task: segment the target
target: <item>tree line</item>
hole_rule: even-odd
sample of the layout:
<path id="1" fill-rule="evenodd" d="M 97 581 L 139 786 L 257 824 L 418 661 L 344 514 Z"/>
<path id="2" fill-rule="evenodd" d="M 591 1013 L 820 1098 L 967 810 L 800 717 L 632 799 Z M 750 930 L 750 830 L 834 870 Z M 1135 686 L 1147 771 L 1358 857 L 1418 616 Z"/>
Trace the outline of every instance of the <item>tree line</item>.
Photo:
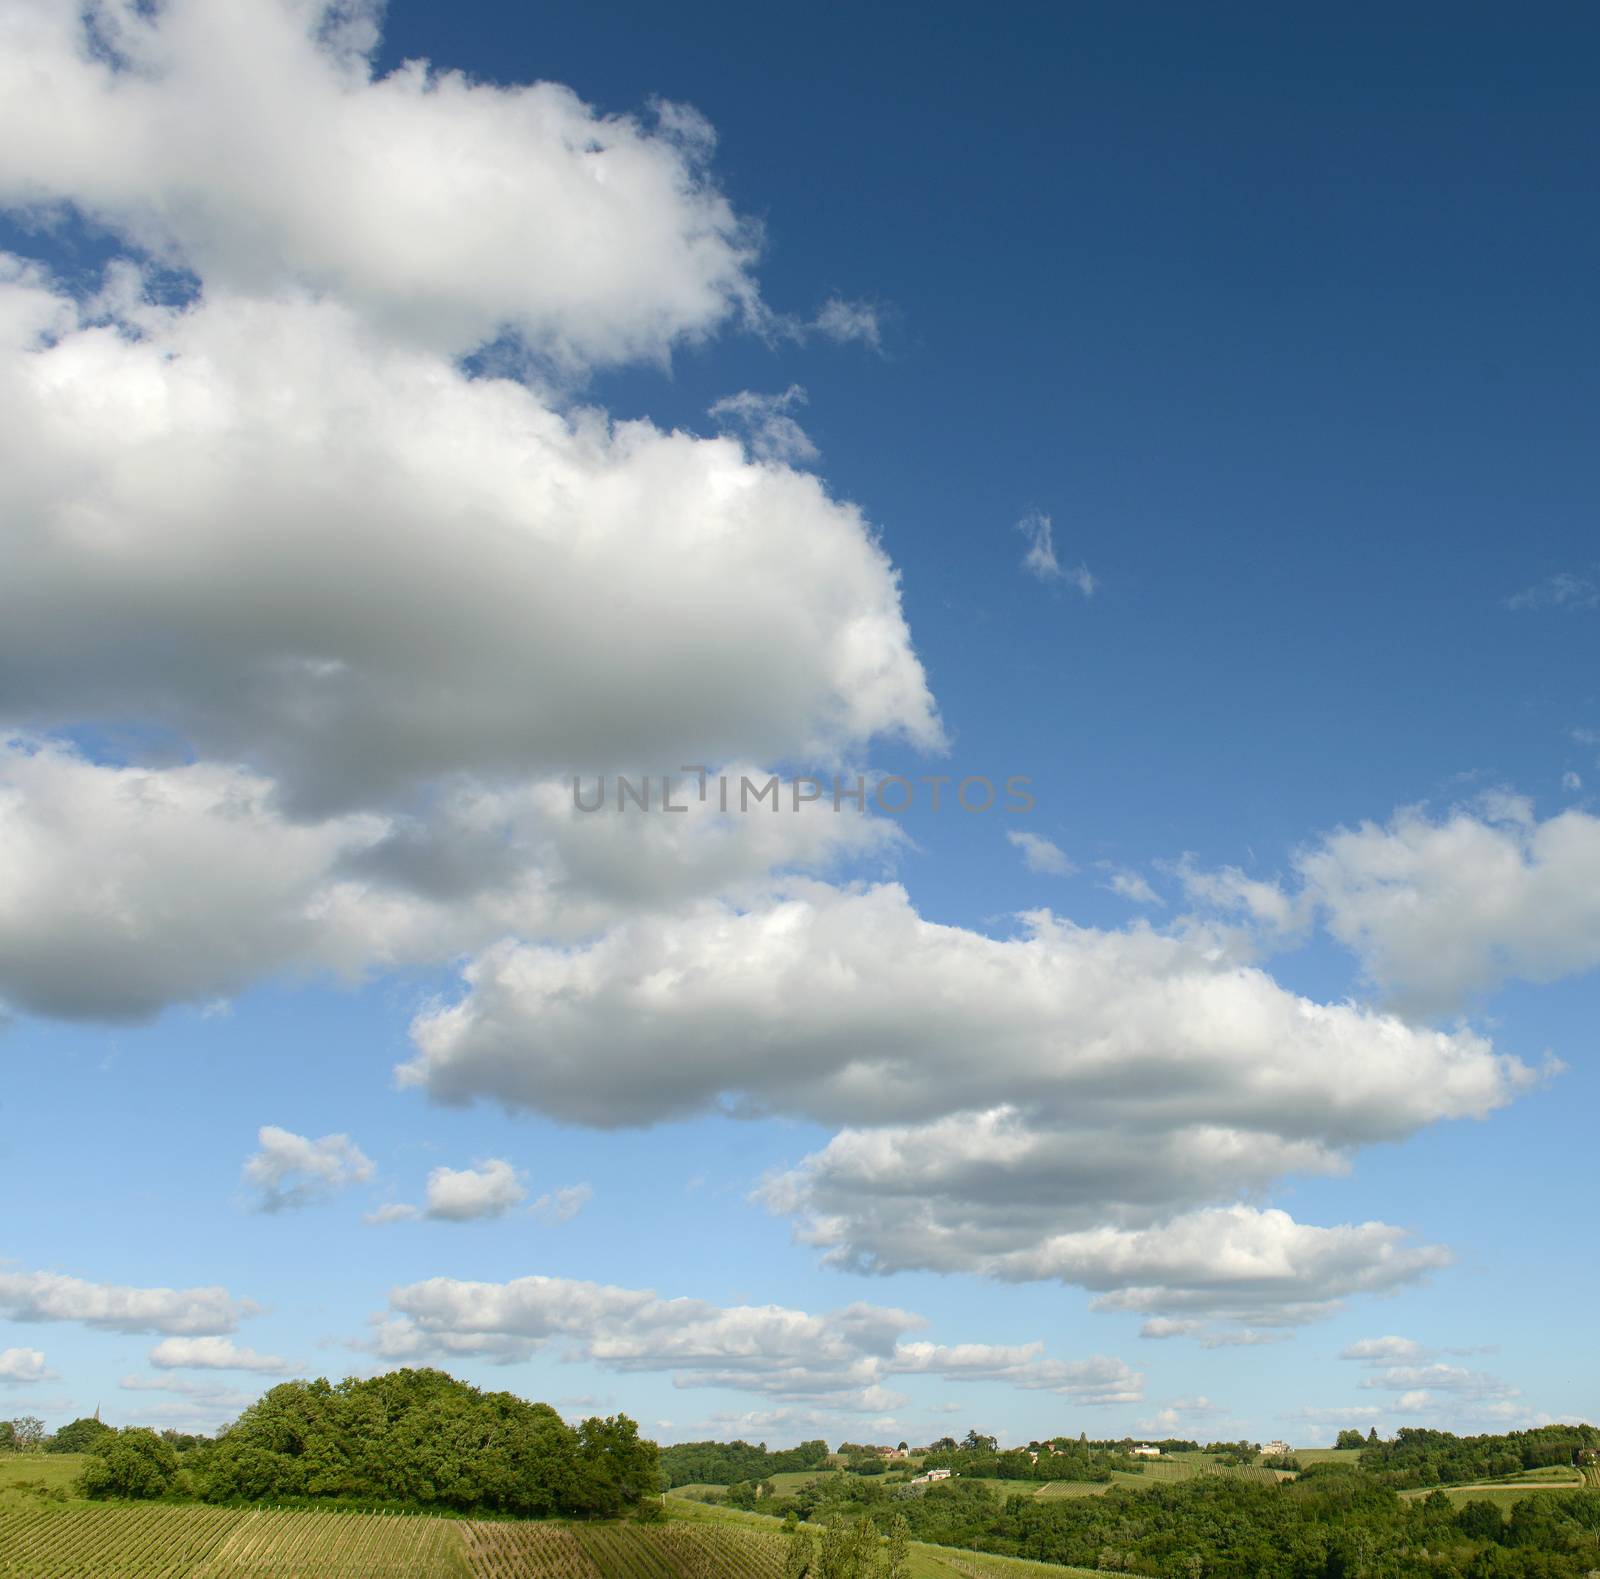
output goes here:
<path id="1" fill-rule="evenodd" d="M 1359 1466 L 1386 1485 L 1406 1488 L 1468 1483 L 1550 1466 L 1575 1466 L 1600 1453 L 1600 1429 L 1582 1424 L 1545 1426 L 1517 1432 L 1460 1437 L 1447 1432 L 1418 1428 L 1402 1428 L 1387 1442 L 1371 1436 L 1364 1444 Z"/>
<path id="2" fill-rule="evenodd" d="M 827 1463 L 830 1453 L 826 1440 L 805 1441 L 794 1448 L 772 1451 L 763 1443 L 753 1446 L 741 1440 L 730 1442 L 706 1441 L 676 1444 L 659 1449 L 660 1466 L 668 1487 L 704 1484 L 726 1485 L 749 1481 L 758 1482 L 778 1473 L 819 1469 Z"/>
<path id="3" fill-rule="evenodd" d="M 1314 1464 L 1295 1480 L 1273 1486 L 1219 1474 L 1141 1487 L 1117 1485 L 1103 1495 L 1043 1500 L 1024 1492 L 1001 1496 L 980 1481 L 955 1479 L 915 1488 L 836 1474 L 762 1505 L 763 1510 L 847 1531 L 869 1518 L 882 1528 L 899 1519 L 910 1538 L 950 1547 L 1163 1579 L 1549 1579 L 1585 1579 L 1600 1567 L 1600 1493 L 1542 1491 L 1516 1503 L 1508 1518 L 1492 1501 L 1453 1502 L 1442 1491 L 1411 1501 L 1354 1465 Z"/>

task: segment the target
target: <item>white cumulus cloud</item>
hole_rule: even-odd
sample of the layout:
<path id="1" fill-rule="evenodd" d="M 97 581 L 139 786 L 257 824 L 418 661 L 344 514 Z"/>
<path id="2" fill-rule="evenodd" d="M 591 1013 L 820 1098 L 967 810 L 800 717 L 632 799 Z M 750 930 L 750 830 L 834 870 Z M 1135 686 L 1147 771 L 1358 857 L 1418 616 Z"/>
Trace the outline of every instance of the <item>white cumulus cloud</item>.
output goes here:
<path id="1" fill-rule="evenodd" d="M 269 1124 L 258 1130 L 259 1150 L 247 1159 L 242 1172 L 246 1183 L 258 1192 L 257 1209 L 270 1213 L 302 1207 L 347 1187 L 370 1180 L 375 1166 L 346 1134 L 330 1134 L 315 1140 Z"/>
<path id="2" fill-rule="evenodd" d="M 504 1159 L 486 1159 L 467 1169 L 435 1168 L 429 1174 L 426 1189 L 426 1216 L 437 1220 L 462 1221 L 502 1216 L 525 1199 L 526 1191 L 517 1170 Z"/>
<path id="3" fill-rule="evenodd" d="M 159 1369 L 243 1370 L 270 1375 L 286 1375 L 301 1368 L 277 1355 L 262 1353 L 223 1337 L 208 1336 L 191 1338 L 168 1338 L 157 1344 L 148 1355 L 149 1362 Z"/>
<path id="4" fill-rule="evenodd" d="M 35 1348 L 11 1347 L 0 1351 L 0 1384 L 26 1384 L 55 1379 L 57 1373 L 47 1367 L 45 1353 Z"/>
<path id="5" fill-rule="evenodd" d="M 185 1336 L 228 1333 L 242 1317 L 255 1313 L 260 1308 L 252 1301 L 236 1298 L 217 1286 L 182 1289 L 101 1284 L 59 1273 L 0 1270 L 0 1315 L 17 1322 L 76 1321 L 93 1328 L 122 1333 L 166 1333 Z"/>
<path id="6" fill-rule="evenodd" d="M 380 7 L 301 0 L 172 0 L 158 8 L 117 0 L 64 8 L 50 0 L 16 0 L 0 23 L 0 202 L 38 207 L 69 203 L 164 259 L 197 271 L 211 288 L 265 296 L 295 287 L 339 297 L 394 336 L 459 353 L 510 327 L 538 351 L 570 366 L 664 357 L 676 342 L 699 338 L 733 316 L 760 317 L 751 270 L 759 233 L 736 215 L 709 175 L 712 131 L 691 109 L 662 104 L 646 119 L 602 114 L 557 83 L 493 86 L 415 59 L 380 77 L 370 65 Z"/>
<path id="7" fill-rule="evenodd" d="M 470 965 L 462 998 L 424 1013 L 413 1026 L 417 1052 L 401 1076 L 446 1103 L 485 1099 L 603 1127 L 713 1110 L 724 1102 L 845 1126 L 825 1148 L 769 1181 L 763 1195 L 834 1259 L 883 1271 L 927 1267 L 1150 1290 L 1140 1309 L 1319 1312 L 1351 1292 L 1393 1286 L 1442 1264 L 1443 1255 L 1378 1222 L 1321 1229 L 1253 1208 L 1208 1209 L 1224 1194 L 1263 1189 L 1290 1172 L 1339 1173 L 1359 1146 L 1399 1138 L 1439 1118 L 1485 1116 L 1534 1082 L 1533 1072 L 1468 1031 L 1436 1032 L 1354 1006 L 1311 1003 L 1199 941 L 1143 929 L 1102 933 L 1032 914 L 1024 937 L 1002 940 L 923 921 L 895 885 L 847 891 L 807 883 L 744 911 L 720 906 L 616 928 L 580 950 L 501 945 Z"/>

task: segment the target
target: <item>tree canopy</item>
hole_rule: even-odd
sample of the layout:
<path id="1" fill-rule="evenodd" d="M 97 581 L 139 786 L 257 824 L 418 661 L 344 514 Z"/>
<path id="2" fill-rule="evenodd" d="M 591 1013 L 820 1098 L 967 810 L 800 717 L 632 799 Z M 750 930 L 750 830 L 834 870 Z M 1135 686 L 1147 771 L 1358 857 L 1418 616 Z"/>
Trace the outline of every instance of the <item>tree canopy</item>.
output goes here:
<path id="1" fill-rule="evenodd" d="M 45 1444 L 45 1450 L 54 1453 L 77 1453 L 90 1451 L 100 1439 L 111 1433 L 113 1429 L 94 1417 L 80 1417 L 59 1429 Z"/>
<path id="2" fill-rule="evenodd" d="M 335 1498 L 536 1516 L 555 1514 L 616 1514 L 658 1489 L 657 1449 L 626 1416 L 585 1420 L 577 1429 L 566 1424 L 552 1407 L 503 1392 L 484 1392 L 435 1369 L 405 1369 L 364 1380 L 287 1382 L 271 1389 L 210 1447 L 195 1455 L 198 1490 L 211 1501 Z"/>
<path id="3" fill-rule="evenodd" d="M 108 1430 L 96 1439 L 78 1482 L 86 1497 L 144 1499 L 159 1498 L 175 1488 L 180 1464 L 175 1450 L 153 1431 L 135 1426 L 117 1430 Z"/>

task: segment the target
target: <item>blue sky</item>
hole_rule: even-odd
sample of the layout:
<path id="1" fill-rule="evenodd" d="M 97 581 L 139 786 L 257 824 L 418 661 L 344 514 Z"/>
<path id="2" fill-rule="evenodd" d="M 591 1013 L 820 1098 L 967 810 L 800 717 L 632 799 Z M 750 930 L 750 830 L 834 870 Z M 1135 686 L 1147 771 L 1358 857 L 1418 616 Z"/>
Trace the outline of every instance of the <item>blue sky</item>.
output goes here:
<path id="1" fill-rule="evenodd" d="M 1289 17 L 1264 7 L 1037 8 L 1003 29 L 949 7 L 787 23 L 743 8 L 236 5 L 92 6 L 89 33 L 42 0 L 11 0 L 0 49 L 0 352 L 0 1002 L 8 1007 L 0 1153 L 15 1187 L 0 1254 L 0 1412 L 216 1426 L 275 1377 L 429 1362 L 581 1412 L 626 1409 L 660 1436 L 922 1440 L 971 1423 L 1015 1441 L 1057 1431 L 1328 1441 L 1341 1424 L 1479 1429 L 1600 1413 L 1578 1365 L 1597 1286 L 1582 1182 L 1597 1091 L 1590 1030 L 1600 949 L 1600 710 L 1591 673 L 1600 603 L 1591 457 L 1596 354 L 1591 15 L 1551 7 L 1534 28 L 1483 8 Z M 1031 812 L 802 812 L 584 817 L 570 807 L 571 774 L 661 774 L 695 762 L 760 774 L 1027 775 Z"/>

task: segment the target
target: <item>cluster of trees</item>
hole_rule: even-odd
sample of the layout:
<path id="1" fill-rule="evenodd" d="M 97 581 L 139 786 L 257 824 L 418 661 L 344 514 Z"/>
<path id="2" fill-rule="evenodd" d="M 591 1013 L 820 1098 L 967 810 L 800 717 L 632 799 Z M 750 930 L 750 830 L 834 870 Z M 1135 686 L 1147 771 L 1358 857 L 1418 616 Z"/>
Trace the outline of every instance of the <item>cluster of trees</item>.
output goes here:
<path id="1" fill-rule="evenodd" d="M 659 1449 L 660 1467 L 669 1487 L 704 1484 L 729 1485 L 737 1482 L 760 1481 L 776 1473 L 817 1469 L 824 1466 L 830 1456 L 827 1442 L 816 1439 L 787 1450 L 769 1451 L 764 1443 L 753 1446 L 741 1440 L 729 1443 L 710 1441 L 678 1444 Z"/>
<path id="2" fill-rule="evenodd" d="M 1030 1495 L 999 1496 L 979 1482 L 956 1479 L 930 1485 L 918 1496 L 899 1486 L 832 1475 L 771 1507 L 848 1530 L 870 1517 L 881 1527 L 894 1517 L 904 1520 L 908 1537 L 946 1545 L 1083 1567 L 1176 1579 L 1348 1579 L 1428 1575 L 1433 1579 L 1583 1579 L 1600 1566 L 1600 1493 L 1541 1493 L 1517 1504 L 1508 1520 L 1493 1502 L 1470 1502 L 1458 1508 L 1442 1492 L 1411 1502 L 1354 1466 L 1318 1463 L 1294 1481 L 1274 1486 L 1221 1475 L 1137 1488 L 1114 1488 L 1102 1496 L 1041 1501 Z"/>
<path id="3" fill-rule="evenodd" d="M 1137 1439 L 1129 1437 L 1113 1440 L 1091 1440 L 1081 1436 L 1080 1443 L 1101 1451 L 1129 1453 L 1134 1445 L 1155 1446 L 1165 1453 L 1192 1452 L 1201 1451 L 1200 1445 L 1194 1440 L 1184 1439 L 1142 1437 Z"/>
<path id="4" fill-rule="evenodd" d="M 81 1483 L 87 1495 L 130 1497 L 193 1496 L 214 1502 L 337 1499 L 411 1507 L 490 1511 L 529 1517 L 555 1514 L 615 1517 L 660 1489 L 657 1450 L 627 1417 L 593 1418 L 571 1428 L 552 1408 L 505 1393 L 486 1393 L 436 1370 L 402 1370 L 366 1380 L 288 1382 L 270 1390 L 213 1442 L 200 1442 L 180 1458 L 176 1444 L 141 1428 L 109 1432 L 94 1441 Z"/>
<path id="5" fill-rule="evenodd" d="M 1586 1425 L 1556 1425 L 1503 1434 L 1460 1437 L 1447 1432 L 1417 1428 L 1402 1428 L 1391 1441 L 1379 1441 L 1374 1434 L 1362 1444 L 1361 1468 L 1386 1485 L 1406 1488 L 1468 1483 L 1548 1466 L 1578 1464 L 1585 1455 L 1600 1452 L 1600 1429 Z"/>
<path id="6" fill-rule="evenodd" d="M 112 1433 L 113 1429 L 99 1420 L 98 1415 L 90 1417 L 79 1417 L 52 1434 L 47 1433 L 43 1420 L 35 1416 L 24 1416 L 0 1421 L 0 1452 L 84 1453 L 91 1450 L 100 1439 Z M 159 1433 L 177 1452 L 183 1452 L 209 1439 L 169 1430 Z"/>
<path id="7" fill-rule="evenodd" d="M 872 1517 L 863 1514 L 852 1521 L 835 1520 L 817 1540 L 809 1530 L 797 1527 L 792 1518 L 785 1530 L 791 1537 L 786 1553 L 784 1579 L 910 1579 L 910 1532 L 904 1517 L 897 1515 L 888 1520 L 886 1538 L 882 1537 Z"/>
<path id="8" fill-rule="evenodd" d="M 0 1452 L 29 1452 L 39 1450 L 47 1440 L 43 1419 L 35 1416 L 21 1416 L 13 1419 L 0 1421 Z"/>
<path id="9" fill-rule="evenodd" d="M 964 1477 L 1040 1482 L 1057 1480 L 1110 1481 L 1113 1470 L 1135 1470 L 1139 1463 L 1130 1457 L 1132 1440 L 1094 1444 L 1085 1440 L 1058 1439 L 1032 1442 L 1028 1449 L 999 1450 L 995 1438 L 970 1430 L 960 1443 L 947 1436 L 931 1446 L 922 1457 L 922 1469 L 945 1467 Z"/>
<path id="10" fill-rule="evenodd" d="M 79 1417 L 63 1427 L 44 1443 L 45 1450 L 52 1453 L 80 1453 L 90 1451 L 100 1439 L 111 1433 L 112 1429 L 96 1417 Z"/>
<path id="11" fill-rule="evenodd" d="M 1204 1452 L 1214 1456 L 1219 1463 L 1234 1467 L 1255 1465 L 1261 1450 L 1260 1444 L 1244 1439 L 1231 1442 L 1218 1441 L 1205 1444 Z"/>
<path id="12" fill-rule="evenodd" d="M 1339 1450 L 1361 1450 L 1370 1443 L 1377 1444 L 1380 1440 L 1374 1426 L 1367 1437 L 1363 1437 L 1360 1431 L 1355 1429 L 1347 1429 L 1339 1431 L 1335 1445 Z"/>

